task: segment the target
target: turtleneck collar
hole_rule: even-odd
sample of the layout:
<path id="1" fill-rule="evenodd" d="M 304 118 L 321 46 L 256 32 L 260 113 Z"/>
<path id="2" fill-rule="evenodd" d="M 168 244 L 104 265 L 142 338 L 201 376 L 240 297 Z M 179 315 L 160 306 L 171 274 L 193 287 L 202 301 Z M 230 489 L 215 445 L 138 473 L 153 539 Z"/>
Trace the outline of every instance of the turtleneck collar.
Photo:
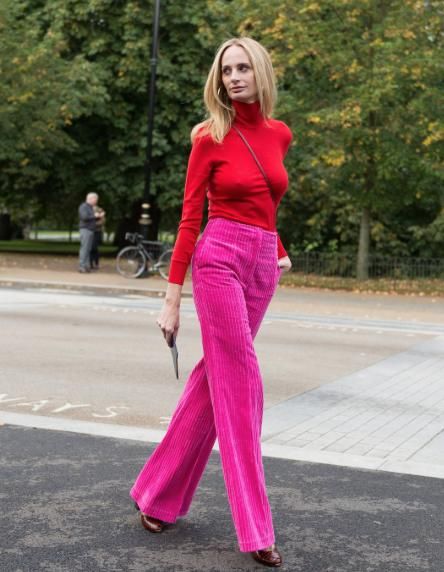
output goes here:
<path id="1" fill-rule="evenodd" d="M 231 100 L 232 105 L 235 110 L 236 114 L 235 113 L 234 123 L 241 125 L 248 126 L 252 126 L 257 125 L 264 121 L 264 118 L 261 112 L 259 99 L 252 103 L 248 103 L 236 100 Z"/>

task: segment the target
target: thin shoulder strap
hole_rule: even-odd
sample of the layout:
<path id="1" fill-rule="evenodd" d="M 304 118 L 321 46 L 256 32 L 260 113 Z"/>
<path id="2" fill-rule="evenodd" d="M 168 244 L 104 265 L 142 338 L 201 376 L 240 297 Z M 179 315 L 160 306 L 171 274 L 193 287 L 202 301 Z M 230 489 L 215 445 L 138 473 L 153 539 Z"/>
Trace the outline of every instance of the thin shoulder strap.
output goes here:
<path id="1" fill-rule="evenodd" d="M 254 159 L 264 178 L 268 186 L 272 196 L 273 199 L 273 195 L 272 188 L 270 181 L 263 168 L 256 155 L 245 137 L 239 129 L 234 125 L 232 126 L 239 135 L 247 147 Z"/>

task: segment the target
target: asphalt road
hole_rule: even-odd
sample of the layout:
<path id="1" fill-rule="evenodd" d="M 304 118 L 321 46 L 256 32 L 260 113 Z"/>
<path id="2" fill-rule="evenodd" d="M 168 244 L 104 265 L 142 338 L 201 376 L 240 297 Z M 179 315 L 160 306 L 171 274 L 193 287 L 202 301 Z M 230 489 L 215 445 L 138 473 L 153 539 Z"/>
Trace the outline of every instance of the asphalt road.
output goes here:
<path id="1" fill-rule="evenodd" d="M 162 300 L 140 296 L 107 296 L 64 291 L 27 289 L 0 289 L 0 409 L 16 412 L 164 429 L 190 372 L 202 355 L 199 323 L 191 299 L 183 299 L 181 307 L 181 325 L 178 337 L 180 380 L 174 378 L 170 352 L 155 322 Z M 311 389 L 368 366 L 444 331 L 437 317 L 444 301 L 416 300 L 414 305 L 407 299 L 314 293 L 282 292 L 272 302 L 255 341 L 255 345 L 264 381 L 266 408 Z"/>
<path id="2" fill-rule="evenodd" d="M 129 489 L 154 446 L 131 441 L 3 425 L 0 429 L 0 473 L 2 509 L 0 513 L 0 571 L 5 572 L 96 572 L 100 571 L 163 572 L 217 572 L 265 570 L 247 554 L 239 552 L 226 496 L 218 453 L 213 453 L 195 496 L 189 514 L 160 535 L 153 535 L 142 528 L 129 496 Z M 443 480 L 267 458 L 263 459 L 277 542 L 285 560 L 282 570 L 294 572 L 442 572 L 444 559 L 443 537 L 444 523 Z"/>

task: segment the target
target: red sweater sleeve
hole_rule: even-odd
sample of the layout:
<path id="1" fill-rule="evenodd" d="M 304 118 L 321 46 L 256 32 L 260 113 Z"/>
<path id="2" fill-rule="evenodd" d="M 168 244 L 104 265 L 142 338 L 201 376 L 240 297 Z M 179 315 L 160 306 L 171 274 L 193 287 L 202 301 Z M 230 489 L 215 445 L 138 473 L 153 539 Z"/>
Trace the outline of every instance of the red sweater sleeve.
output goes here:
<path id="1" fill-rule="evenodd" d="M 292 132 L 289 127 L 284 123 L 280 122 L 283 128 L 284 137 L 283 138 L 284 154 L 284 158 L 285 158 L 293 138 Z M 282 242 L 280 237 L 278 233 L 278 259 L 288 256 L 288 254 L 285 249 Z"/>
<path id="2" fill-rule="evenodd" d="M 211 157 L 214 144 L 209 134 L 202 136 L 197 136 L 193 143 L 188 162 L 181 218 L 178 227 L 178 232 L 172 255 L 168 282 L 183 285 L 188 268 L 200 230 L 203 214 L 207 185 L 211 170 Z"/>

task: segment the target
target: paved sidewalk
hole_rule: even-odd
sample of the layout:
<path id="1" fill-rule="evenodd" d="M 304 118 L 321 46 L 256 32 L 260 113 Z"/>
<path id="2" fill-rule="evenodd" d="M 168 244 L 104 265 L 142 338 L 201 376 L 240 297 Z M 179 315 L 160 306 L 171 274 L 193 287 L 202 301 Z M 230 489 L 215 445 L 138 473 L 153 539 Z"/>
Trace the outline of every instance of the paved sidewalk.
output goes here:
<path id="1" fill-rule="evenodd" d="M 406 351 L 388 358 L 372 366 L 283 402 L 266 410 L 264 420 L 263 441 L 274 454 L 289 458 L 393 471 L 444 478 L 444 335 L 418 344 Z"/>
<path id="2" fill-rule="evenodd" d="M 156 296 L 163 295 L 166 289 L 167 282 L 159 276 L 153 276 L 137 279 L 128 279 L 117 273 L 113 259 L 103 259 L 100 271 L 84 274 L 79 273 L 76 269 L 77 259 L 72 257 L 38 256 L 18 256 L 15 264 L 11 255 L 0 254 L 0 286 L 13 287 L 42 287 L 55 288 L 72 291 L 78 289 L 91 292 L 126 293 L 142 294 L 150 296 Z M 189 278 L 185 282 L 182 293 L 184 297 L 191 297 L 191 282 Z"/>
<path id="3" fill-rule="evenodd" d="M 142 465 L 154 448 L 150 444 L 120 439 L 3 425 L 0 429 L 0 471 L 2 510 L 0 514 L 0 571 L 5 572 L 101 572 L 196 572 L 200 571 L 217 572 L 265 570 L 247 554 L 239 552 L 227 500 L 218 453 L 212 454 L 188 515 L 159 535 L 153 535 L 142 528 L 128 493 Z M 269 458 L 263 458 L 276 533 L 276 541 L 286 559 L 282 570 L 297 572 L 442 572 L 444 553 L 442 534 L 444 527 L 444 500 L 441 481 L 435 479 Z"/>

